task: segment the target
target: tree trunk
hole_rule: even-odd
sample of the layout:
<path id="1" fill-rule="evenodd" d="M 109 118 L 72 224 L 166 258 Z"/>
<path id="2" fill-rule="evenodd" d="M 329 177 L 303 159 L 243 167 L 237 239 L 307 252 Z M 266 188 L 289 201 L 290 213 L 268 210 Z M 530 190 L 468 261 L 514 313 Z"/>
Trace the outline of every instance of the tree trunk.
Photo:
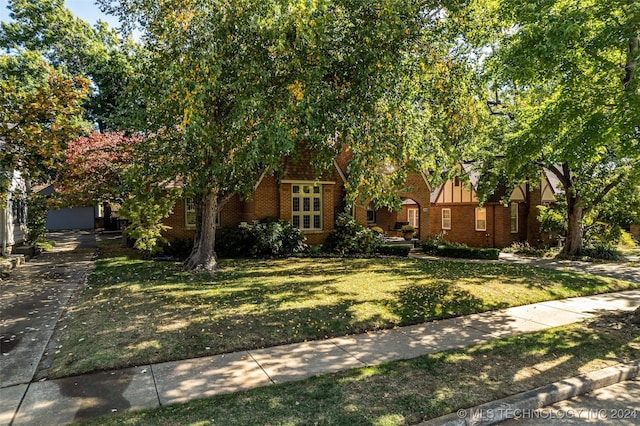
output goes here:
<path id="1" fill-rule="evenodd" d="M 218 197 L 217 192 L 213 191 L 208 194 L 203 196 L 199 199 L 195 199 L 196 205 L 196 232 L 194 240 L 194 246 L 190 255 L 185 261 L 184 266 L 184 270 L 197 272 L 202 271 L 212 273 L 217 269 L 218 265 L 217 259 L 215 253 L 215 243 L 216 219 L 218 208 Z"/>
<path id="2" fill-rule="evenodd" d="M 567 201 L 568 226 L 565 244 L 562 251 L 562 254 L 569 255 L 579 255 L 583 248 L 584 229 L 583 220 L 585 211 L 583 207 L 580 206 L 579 200 L 575 197 L 568 194 Z"/>

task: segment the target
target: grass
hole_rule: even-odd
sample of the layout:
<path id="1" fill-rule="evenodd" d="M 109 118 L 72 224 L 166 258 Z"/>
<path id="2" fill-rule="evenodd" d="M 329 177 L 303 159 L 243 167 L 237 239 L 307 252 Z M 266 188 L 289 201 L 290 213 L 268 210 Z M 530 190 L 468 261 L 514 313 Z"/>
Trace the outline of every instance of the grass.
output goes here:
<path id="1" fill-rule="evenodd" d="M 374 425 L 379 426 L 411 424 L 531 389 L 562 379 L 640 357 L 640 329 L 615 316 L 611 316 L 606 320 L 599 319 L 496 341 L 467 348 L 428 355 L 417 358 L 310 378 L 302 381 L 269 386 L 182 404 L 170 405 L 147 411 L 125 413 L 86 422 L 90 425 L 249 425 Z"/>
<path id="2" fill-rule="evenodd" d="M 139 259 L 124 249 L 113 247 L 107 250 L 103 247 L 87 288 L 70 306 L 58 326 L 54 338 L 58 343 L 58 352 L 45 359 L 46 370 L 38 372 L 40 377 L 60 377 L 88 372 L 258 348 L 406 325 L 546 300 L 635 288 L 633 283 L 581 274 L 515 265 L 382 258 L 366 259 L 334 259 L 228 260 L 222 262 L 223 271 L 213 276 L 182 273 L 180 264 Z"/>
<path id="3" fill-rule="evenodd" d="M 37 249 L 47 251 L 45 250 L 50 250 L 55 247 L 55 241 L 51 240 L 42 240 L 35 243 L 36 250 Z"/>

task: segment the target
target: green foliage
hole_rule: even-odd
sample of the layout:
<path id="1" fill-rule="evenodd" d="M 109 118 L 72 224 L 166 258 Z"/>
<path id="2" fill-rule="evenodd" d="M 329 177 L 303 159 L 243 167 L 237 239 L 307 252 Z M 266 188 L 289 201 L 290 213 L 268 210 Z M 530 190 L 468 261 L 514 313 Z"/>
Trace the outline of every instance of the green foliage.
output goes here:
<path id="1" fill-rule="evenodd" d="M 8 51 L 35 52 L 40 55 L 52 66 L 66 76 L 85 77 L 90 79 L 92 91 L 84 104 L 87 120 L 99 123 L 100 130 L 116 127 L 120 122 L 122 113 L 132 107 L 133 103 L 124 103 L 125 87 L 131 78 L 132 70 L 130 54 L 135 48 L 131 43 L 121 41 L 114 30 L 109 28 L 104 22 L 92 27 L 86 22 L 76 17 L 64 6 L 64 0 L 12 0 L 9 5 L 12 21 L 0 23 L 0 46 Z"/>
<path id="2" fill-rule="evenodd" d="M 154 160 L 150 162 L 159 182 L 180 176 L 188 194 L 203 194 L 223 198 L 234 193 L 249 195 L 265 169 L 278 172 L 284 156 L 297 153 L 304 144 L 313 155 L 313 165 L 318 174 L 328 169 L 345 146 L 352 157 L 349 168 L 351 202 L 359 192 L 364 198 L 375 195 L 381 205 L 397 205 L 396 189 L 403 187 L 408 171 L 425 172 L 468 143 L 475 128 L 476 97 L 468 96 L 475 88 L 469 67 L 464 64 L 456 24 L 442 17 L 455 11 L 458 2 L 447 2 L 427 11 L 423 3 L 411 0 L 375 1 L 238 0 L 230 2 L 220 0 L 144 2 L 134 0 L 100 1 L 104 8 L 122 17 L 123 22 L 138 23 L 145 41 L 144 50 L 137 58 L 135 73 L 141 77 L 131 91 L 137 105 L 144 105 L 144 114 L 136 115 L 130 126 L 151 136 L 142 149 Z M 203 250 L 211 250 L 204 244 L 196 245 Z"/>
<path id="3" fill-rule="evenodd" d="M 0 141 L 7 144 L 0 149 L 0 169 L 5 170 L 19 170 L 23 177 L 33 183 L 52 181 L 65 157 L 66 145 L 87 127 L 82 120 L 83 109 L 81 105 L 87 94 L 89 81 L 81 77 L 69 78 L 46 63 L 40 55 L 29 52 L 19 51 L 11 54 L 0 54 L 0 134 Z M 0 188 L 0 197 L 6 190 L 6 179 Z"/>
<path id="4" fill-rule="evenodd" d="M 626 249 L 635 248 L 637 244 L 632 235 L 628 232 L 624 230 L 621 230 L 620 236 L 617 240 L 618 247 Z"/>
<path id="5" fill-rule="evenodd" d="M 189 255 L 193 248 L 193 244 L 194 242 L 192 238 L 185 239 L 174 239 L 167 241 L 167 243 L 163 245 L 162 250 L 162 254 L 170 257 L 184 260 Z"/>
<path id="6" fill-rule="evenodd" d="M 482 259 L 493 260 L 497 260 L 499 257 L 500 250 L 496 248 L 477 248 L 469 247 L 463 244 L 456 244 L 446 243 L 437 245 L 433 240 L 422 243 L 423 251 L 427 254 L 455 258 Z"/>
<path id="7" fill-rule="evenodd" d="M 526 241 L 522 242 L 516 242 L 512 243 L 510 247 L 503 249 L 503 252 L 508 252 L 517 254 L 521 255 L 539 257 L 554 257 L 557 253 L 557 249 L 541 248 L 532 246 Z"/>
<path id="8" fill-rule="evenodd" d="M 629 229 L 632 224 L 640 223 L 640 186 L 632 184 L 621 184 L 616 187 L 605 197 L 600 205 L 594 207 L 588 214 L 593 222 L 605 223 L 611 227 L 618 227 L 622 229 Z"/>
<path id="9" fill-rule="evenodd" d="M 30 193 L 27 197 L 27 241 L 31 244 L 35 246 L 46 242 L 45 236 L 47 231 L 46 224 L 46 220 L 48 209 L 46 196 L 36 193 Z"/>
<path id="10" fill-rule="evenodd" d="M 379 254 L 392 256 L 407 257 L 410 252 L 412 247 L 408 245 L 400 245 L 384 244 L 379 246 L 376 250 Z"/>
<path id="11" fill-rule="evenodd" d="M 307 247 L 304 242 L 306 238 L 300 229 L 293 227 L 290 222 L 271 218 L 267 218 L 253 223 L 244 223 L 237 227 L 231 227 L 223 228 L 217 240 L 217 253 L 222 257 L 271 256 L 285 256 L 305 251 Z"/>
<path id="12" fill-rule="evenodd" d="M 307 247 L 304 242 L 306 238 L 301 230 L 295 227 L 288 221 L 269 218 L 250 224 L 241 224 L 241 228 L 245 229 L 251 237 L 252 243 L 249 249 L 249 253 L 253 255 L 274 255 L 278 256 L 287 255 L 304 251 Z"/>
<path id="13" fill-rule="evenodd" d="M 121 216 L 129 221 L 129 225 L 124 230 L 125 234 L 134 241 L 134 248 L 143 252 L 148 255 L 157 253 L 162 250 L 162 245 L 167 243 L 167 239 L 163 236 L 163 232 L 169 227 L 160 222 L 171 213 L 175 202 L 176 194 L 169 192 L 163 193 L 163 191 L 156 189 L 151 189 L 146 191 L 140 190 L 135 192 L 134 196 L 124 201 L 119 212 Z"/>
<path id="14" fill-rule="evenodd" d="M 640 179 L 640 156 L 638 133 L 640 102 L 637 62 L 640 50 L 638 43 L 638 9 L 626 0 L 594 1 L 579 4 L 562 0 L 531 0 L 524 5 L 518 0 L 499 0 L 490 2 L 478 1 L 487 22 L 495 24 L 480 43 L 487 53 L 487 44 L 491 44 L 491 53 L 483 65 L 484 76 L 494 94 L 489 100 L 497 114 L 506 114 L 509 118 L 503 121 L 504 136 L 497 141 L 492 153 L 501 159 L 496 166 L 509 182 L 539 182 L 540 167 L 555 171 L 567 197 L 567 252 L 577 252 L 582 245 L 581 223 L 585 215 L 602 203 L 607 194 L 619 185 L 636 185 Z"/>
<path id="15" fill-rule="evenodd" d="M 423 253 L 431 255 L 436 255 L 438 247 L 447 244 L 443 234 L 441 233 L 434 236 L 429 236 L 422 244 Z"/>
<path id="16" fill-rule="evenodd" d="M 547 206 L 542 205 L 538 206 L 539 213 L 537 219 L 540 224 L 540 231 L 552 235 L 565 235 L 567 230 L 567 226 L 566 205 L 562 203 L 554 203 L 554 204 Z"/>
<path id="17" fill-rule="evenodd" d="M 342 255 L 347 254 L 367 254 L 375 252 L 384 240 L 384 238 L 377 234 L 367 227 L 357 222 L 352 216 L 347 213 L 342 213 L 337 216 L 333 233 L 329 235 L 323 247 L 324 252 L 325 251 Z"/>
<path id="18" fill-rule="evenodd" d="M 581 252 L 577 255 L 580 257 L 586 257 L 590 259 L 603 260 L 622 260 L 622 255 L 616 248 L 612 246 L 607 244 L 598 243 L 583 248 Z"/>

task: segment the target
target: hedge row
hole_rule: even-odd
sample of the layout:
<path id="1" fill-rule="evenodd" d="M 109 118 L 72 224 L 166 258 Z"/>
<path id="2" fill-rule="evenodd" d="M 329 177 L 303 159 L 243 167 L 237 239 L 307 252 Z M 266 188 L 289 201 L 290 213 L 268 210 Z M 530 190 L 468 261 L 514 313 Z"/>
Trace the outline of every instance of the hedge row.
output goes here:
<path id="1" fill-rule="evenodd" d="M 407 257 L 411 250 L 411 246 L 407 245 L 381 245 L 377 250 L 378 253 L 384 255 Z"/>
<path id="2" fill-rule="evenodd" d="M 423 244 L 423 251 L 426 253 L 446 257 L 457 258 L 478 259 L 497 260 L 499 257 L 500 250 L 496 248 L 478 248 L 459 246 L 442 245 L 434 248 L 431 244 Z"/>

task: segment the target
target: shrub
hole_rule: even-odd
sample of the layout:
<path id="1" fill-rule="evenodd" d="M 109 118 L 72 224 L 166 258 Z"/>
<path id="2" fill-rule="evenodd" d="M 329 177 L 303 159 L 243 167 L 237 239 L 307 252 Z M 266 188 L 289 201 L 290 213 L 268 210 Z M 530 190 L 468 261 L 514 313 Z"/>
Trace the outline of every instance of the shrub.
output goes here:
<path id="1" fill-rule="evenodd" d="M 226 227 L 222 228 L 216 238 L 215 250 L 217 255 L 221 257 L 240 257 L 248 255 L 252 237 L 250 233 L 247 229 L 237 226 L 232 227 Z"/>
<path id="2" fill-rule="evenodd" d="M 432 255 L 437 255 L 437 248 L 442 245 L 446 244 L 442 234 L 438 234 L 434 236 L 429 236 L 422 244 L 422 248 L 424 253 Z"/>
<path id="3" fill-rule="evenodd" d="M 174 239 L 167 242 L 163 248 L 162 253 L 164 256 L 168 256 L 173 257 L 180 259 L 186 259 L 190 254 L 193 248 L 193 244 L 194 242 L 192 238 L 187 238 L 185 239 Z"/>
<path id="4" fill-rule="evenodd" d="M 437 254 L 441 256 L 456 258 L 482 259 L 497 260 L 499 257 L 500 250 L 496 248 L 483 248 L 461 247 L 451 246 L 447 245 L 438 247 Z"/>
<path id="5" fill-rule="evenodd" d="M 292 226 L 288 221 L 283 221 L 272 218 L 268 218 L 252 223 L 244 223 L 237 227 L 227 227 L 222 229 L 216 243 L 216 253 L 222 257 L 233 257 L 253 255 L 269 255 L 282 256 L 302 252 L 307 248 L 304 235 L 301 230 Z"/>
<path id="6" fill-rule="evenodd" d="M 340 254 L 364 254 L 373 253 L 382 243 L 384 239 L 381 235 L 377 235 L 370 229 L 357 222 L 353 217 L 346 213 L 341 213 L 336 220 L 334 232 L 329 235 L 323 247 L 325 251 Z"/>
<path id="7" fill-rule="evenodd" d="M 389 245 L 382 245 L 378 247 L 377 251 L 379 254 L 392 256 L 407 257 L 411 250 L 411 246 L 407 245 L 393 245 L 387 244 Z"/>
<path id="8" fill-rule="evenodd" d="M 509 247 L 502 250 L 505 252 L 509 252 L 518 254 L 526 256 L 543 257 L 548 256 L 552 251 L 548 249 L 541 248 L 537 248 L 532 246 L 526 241 L 524 242 L 515 242 Z"/>
<path id="9" fill-rule="evenodd" d="M 624 230 L 621 230 L 621 232 L 620 236 L 617 241 L 619 247 L 627 249 L 634 248 L 636 247 L 636 242 L 633 237 L 630 233 Z"/>
<path id="10" fill-rule="evenodd" d="M 380 227 L 379 226 L 375 226 L 371 228 L 370 228 L 373 232 L 379 235 L 383 235 L 384 234 L 384 230 Z"/>
<path id="11" fill-rule="evenodd" d="M 622 255 L 615 247 L 608 245 L 600 244 L 596 244 L 596 245 L 583 248 L 579 255 L 592 259 L 605 260 L 618 260 L 622 259 Z"/>
<path id="12" fill-rule="evenodd" d="M 27 239 L 28 243 L 35 245 L 45 242 L 45 239 L 47 231 L 46 225 L 47 207 L 47 201 L 45 196 L 37 193 L 31 193 L 27 199 Z"/>
<path id="13" fill-rule="evenodd" d="M 403 225 L 401 228 L 401 232 L 404 233 L 413 233 L 415 232 L 415 228 L 411 225 Z"/>
<path id="14" fill-rule="evenodd" d="M 249 248 L 250 255 L 286 255 L 303 251 L 306 249 L 305 238 L 301 230 L 294 227 L 288 221 L 278 220 L 272 218 L 268 218 L 263 220 L 249 224 L 243 224 L 240 226 L 247 229 L 252 239 L 252 243 Z"/>
<path id="15" fill-rule="evenodd" d="M 422 246 L 425 253 L 430 254 L 447 257 L 456 258 L 483 259 L 492 260 L 497 260 L 499 257 L 500 250 L 496 248 L 474 248 L 461 244 L 447 244 L 436 246 L 434 250 L 433 242 L 429 242 L 428 245 L 425 241 Z"/>

